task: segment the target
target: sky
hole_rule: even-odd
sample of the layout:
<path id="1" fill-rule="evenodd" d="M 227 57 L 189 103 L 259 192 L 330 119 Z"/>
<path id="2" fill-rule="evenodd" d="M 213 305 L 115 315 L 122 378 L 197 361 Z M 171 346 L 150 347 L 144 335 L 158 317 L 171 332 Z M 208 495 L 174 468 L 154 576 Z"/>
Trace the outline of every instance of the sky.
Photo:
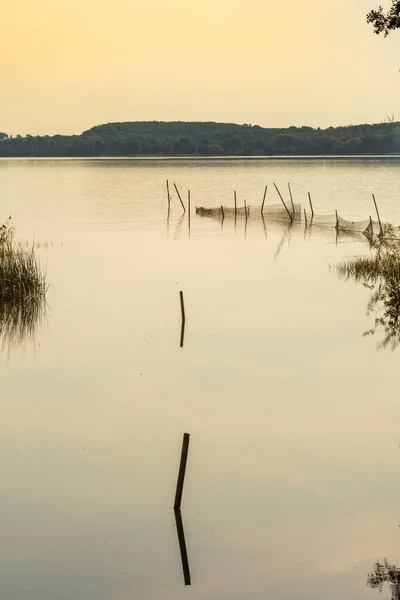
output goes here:
<path id="1" fill-rule="evenodd" d="M 400 120 L 398 101 L 400 89 L 400 30 L 385 38 L 375 35 L 366 21 L 366 13 L 381 4 L 387 9 L 391 0 L 143 0 L 0 0 L 0 131 L 15 135 L 69 134 L 78 133 L 95 125 L 115 121 L 162 120 L 215 121 L 256 124 L 267 127 L 308 126 L 316 127 L 381 122 L 388 115 Z"/>

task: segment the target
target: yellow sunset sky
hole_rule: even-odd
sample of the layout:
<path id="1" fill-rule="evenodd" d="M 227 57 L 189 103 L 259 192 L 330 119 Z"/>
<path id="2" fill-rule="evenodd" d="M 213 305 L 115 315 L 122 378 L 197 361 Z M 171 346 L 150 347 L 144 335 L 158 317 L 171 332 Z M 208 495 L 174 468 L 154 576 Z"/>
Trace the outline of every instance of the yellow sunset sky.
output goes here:
<path id="1" fill-rule="evenodd" d="M 391 1 L 372 0 L 249 0 L 108 0 L 0 0 L 0 130 L 12 134 L 78 133 L 94 125 L 112 121 L 163 120 L 220 121 L 275 126 L 306 125 L 325 127 L 332 125 L 377 122 L 394 113 L 399 121 L 398 101 L 400 89 L 400 32 L 393 32 L 387 39 L 374 35 L 365 18 L 367 12 L 381 3 L 387 8 Z"/>

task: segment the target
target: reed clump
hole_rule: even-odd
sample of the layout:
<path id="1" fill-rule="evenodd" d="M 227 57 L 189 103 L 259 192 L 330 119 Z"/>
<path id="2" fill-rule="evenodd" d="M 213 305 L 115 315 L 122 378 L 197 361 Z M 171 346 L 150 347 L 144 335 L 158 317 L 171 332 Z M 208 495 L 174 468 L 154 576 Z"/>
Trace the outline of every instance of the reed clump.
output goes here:
<path id="1" fill-rule="evenodd" d="M 14 227 L 8 222 L 0 227 L 0 334 L 1 344 L 11 346 L 21 343 L 27 337 L 34 338 L 37 329 L 45 313 L 45 299 L 47 288 L 45 275 L 36 256 L 34 243 L 29 247 L 14 241 Z"/>

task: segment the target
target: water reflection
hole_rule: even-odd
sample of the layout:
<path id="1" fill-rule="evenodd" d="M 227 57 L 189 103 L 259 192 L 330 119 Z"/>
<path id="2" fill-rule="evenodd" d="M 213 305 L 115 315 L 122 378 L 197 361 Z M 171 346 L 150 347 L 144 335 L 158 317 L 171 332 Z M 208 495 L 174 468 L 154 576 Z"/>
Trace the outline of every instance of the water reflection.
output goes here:
<path id="1" fill-rule="evenodd" d="M 24 302 L 12 303 L 0 300 L 0 347 L 2 351 L 10 351 L 14 348 L 24 344 L 27 340 L 35 343 L 37 333 L 41 327 L 46 315 L 46 301 L 44 295 L 31 298 Z"/>
<path id="2" fill-rule="evenodd" d="M 390 586 L 392 600 L 400 600 L 400 569 L 394 565 L 390 565 L 386 558 L 383 563 L 376 562 L 372 571 L 368 575 L 367 584 L 369 587 L 379 589 L 381 594 L 385 582 Z"/>
<path id="3" fill-rule="evenodd" d="M 366 257 L 360 257 L 338 264 L 337 269 L 339 276 L 359 282 L 372 292 L 367 308 L 367 315 L 375 314 L 373 327 L 364 332 L 364 336 L 373 335 L 382 330 L 384 334 L 382 341 L 378 344 L 378 349 L 388 349 L 395 350 L 400 343 L 400 245 L 398 239 L 389 237 L 382 240 L 378 238 L 370 240 L 372 256 Z"/>
<path id="4" fill-rule="evenodd" d="M 180 509 L 175 509 L 174 511 L 178 540 L 180 551 L 182 564 L 182 568 L 184 579 L 185 586 L 191 585 L 191 578 L 188 557 L 185 538 L 184 532 L 184 528 Z"/>

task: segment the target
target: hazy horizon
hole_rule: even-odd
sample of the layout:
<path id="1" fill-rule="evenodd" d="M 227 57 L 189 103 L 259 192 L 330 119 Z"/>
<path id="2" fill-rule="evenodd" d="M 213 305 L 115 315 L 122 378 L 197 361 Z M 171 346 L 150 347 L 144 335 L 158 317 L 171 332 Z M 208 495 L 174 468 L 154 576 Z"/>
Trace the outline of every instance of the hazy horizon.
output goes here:
<path id="1" fill-rule="evenodd" d="M 0 130 L 12 135 L 77 134 L 98 124 L 126 121 L 209 121 L 277 127 L 302 126 L 320 127 L 381 122 L 387 115 L 395 116 L 400 86 L 397 51 L 400 38 L 396 31 L 386 39 L 373 34 L 372 27 L 366 23 L 366 12 L 380 4 L 379 0 L 324 0 L 287 1 L 231 0 L 193 2 L 189 5 L 181 0 L 155 0 L 151 2 L 122 0 L 59 0 L 56 5 L 49 0 L 16 0 L 13 4 L 0 0 L 3 25 L 0 46 L 3 61 L 0 77 L 1 93 Z"/>

